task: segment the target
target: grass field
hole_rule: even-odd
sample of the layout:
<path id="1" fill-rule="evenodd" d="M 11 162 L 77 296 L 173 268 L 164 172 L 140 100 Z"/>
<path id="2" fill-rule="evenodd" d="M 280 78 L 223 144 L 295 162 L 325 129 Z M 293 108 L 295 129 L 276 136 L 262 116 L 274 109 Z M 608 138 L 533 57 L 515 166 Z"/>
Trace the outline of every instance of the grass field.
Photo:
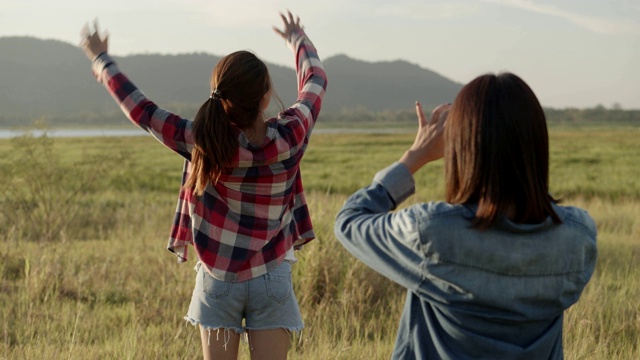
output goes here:
<path id="1" fill-rule="evenodd" d="M 183 161 L 148 137 L 130 138 L 55 139 L 51 143 L 30 139 L 0 141 L 0 179 L 3 184 L 0 212 L 0 359 L 196 359 L 202 357 L 197 331 L 183 320 L 193 287 L 195 260 L 179 265 L 165 247 L 176 198 Z M 332 232 L 334 216 L 348 195 L 369 183 L 375 172 L 397 159 L 413 140 L 410 134 L 378 135 L 318 135 L 314 135 L 302 166 L 303 178 L 317 238 L 297 255 L 300 261 L 294 267 L 294 284 L 306 326 L 301 338 L 296 338 L 290 354 L 290 359 L 389 359 L 405 294 L 404 290 L 355 261 L 337 243 Z M 636 128 L 560 128 L 551 130 L 551 192 L 566 204 L 587 208 L 598 225 L 599 256 L 596 272 L 579 302 L 566 312 L 564 340 L 566 359 L 640 359 L 640 177 L 640 130 Z M 408 203 L 441 199 L 443 186 L 442 162 L 436 162 L 417 174 L 417 192 Z M 241 344 L 242 358 L 248 358 L 247 344 Z"/>

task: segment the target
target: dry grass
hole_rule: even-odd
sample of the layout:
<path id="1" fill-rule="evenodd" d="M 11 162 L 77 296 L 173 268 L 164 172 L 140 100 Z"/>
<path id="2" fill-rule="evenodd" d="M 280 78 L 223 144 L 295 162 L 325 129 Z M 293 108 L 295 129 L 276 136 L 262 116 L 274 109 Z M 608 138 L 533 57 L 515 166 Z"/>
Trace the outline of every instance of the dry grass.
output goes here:
<path id="1" fill-rule="evenodd" d="M 0 359 L 193 359 L 201 357 L 198 332 L 182 320 L 193 288 L 193 260 L 179 266 L 165 246 L 180 174 L 180 160 L 149 140 L 100 139 L 89 141 L 56 141 L 56 149 L 64 162 L 75 161 L 87 147 L 102 152 L 109 148 L 130 150 L 130 158 L 102 178 L 91 194 L 81 196 L 82 209 L 54 242 L 27 241 L 0 216 L 0 284 Z M 410 135 L 316 135 L 303 168 L 303 179 L 318 239 L 298 253 L 299 263 L 294 266 L 294 284 L 307 329 L 291 348 L 290 359 L 389 359 L 406 291 L 355 261 L 333 238 L 333 218 L 349 192 L 367 184 L 376 171 L 394 160 L 411 141 Z M 566 312 L 565 322 L 565 354 L 568 359 L 640 359 L 640 223 L 640 183 L 637 164 L 640 143 L 635 132 L 577 133 L 565 131 L 552 133 L 552 186 L 564 199 L 564 203 L 588 209 L 598 224 L 599 257 L 595 274 L 579 302 Z M 419 189 L 412 202 L 438 198 L 442 187 L 441 163 L 417 177 Z M 9 141 L 0 141 L 0 150 L 10 155 L 12 146 Z M 12 165 L 9 155 L 0 160 L 4 170 Z M 242 358 L 248 358 L 246 346 L 242 346 Z"/>

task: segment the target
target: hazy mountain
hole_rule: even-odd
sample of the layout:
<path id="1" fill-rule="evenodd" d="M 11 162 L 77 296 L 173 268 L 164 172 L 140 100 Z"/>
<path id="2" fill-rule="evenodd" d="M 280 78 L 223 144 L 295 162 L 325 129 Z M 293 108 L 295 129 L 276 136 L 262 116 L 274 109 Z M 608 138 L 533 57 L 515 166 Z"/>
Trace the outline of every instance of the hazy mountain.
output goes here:
<path id="1" fill-rule="evenodd" d="M 118 110 L 103 88 L 92 77 L 89 63 L 78 47 L 64 42 L 26 37 L 1 37 L 0 45 L 0 117 L 32 118 L 42 116 L 58 117 L 67 116 L 97 116 Z M 353 108 L 364 108 L 372 111 L 406 109 L 412 107 L 414 100 L 421 99 L 429 105 L 451 101 L 461 86 L 431 71 L 401 60 L 386 62 L 366 62 L 339 55 L 323 60 L 329 79 L 329 86 L 323 111 L 329 112 Z M 208 97 L 211 70 L 220 57 L 203 53 L 174 55 L 142 54 L 115 58 L 121 69 L 154 101 L 169 108 L 187 108 L 191 111 Z M 268 64 L 278 94 L 287 106 L 295 99 L 295 74 L 292 68 Z"/>
<path id="2" fill-rule="evenodd" d="M 404 109 L 411 109 L 416 100 L 421 100 L 430 106 L 452 101 L 462 86 L 432 71 L 407 62 L 402 60 L 387 62 L 369 62 L 352 59 L 345 55 L 339 55 L 327 59 L 323 62 L 329 78 L 329 90 L 326 96 L 326 101 L 331 110 L 361 106 L 373 111 Z"/>

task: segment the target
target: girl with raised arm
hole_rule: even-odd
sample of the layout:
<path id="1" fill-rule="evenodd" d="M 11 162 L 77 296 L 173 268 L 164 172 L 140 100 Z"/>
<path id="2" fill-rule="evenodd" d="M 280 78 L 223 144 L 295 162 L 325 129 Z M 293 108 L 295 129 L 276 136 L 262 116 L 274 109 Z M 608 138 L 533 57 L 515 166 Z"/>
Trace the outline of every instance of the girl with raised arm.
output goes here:
<path id="1" fill-rule="evenodd" d="M 375 270 L 408 289 L 392 359 L 562 359 L 563 312 L 577 301 L 594 271 L 597 251 L 595 223 L 586 211 L 575 207 L 561 206 L 550 196 L 548 182 L 549 160 L 548 137 L 545 115 L 534 93 L 522 79 L 511 73 L 482 75 L 465 85 L 451 105 L 441 105 L 434 110 L 429 121 L 417 103 L 419 129 L 413 144 L 398 161 L 376 174 L 371 184 L 352 195 L 337 216 L 335 232 L 340 242 L 356 257 Z M 413 176 L 420 168 L 444 156 L 445 200 L 420 203 L 395 211 L 415 190 Z"/>
<path id="2" fill-rule="evenodd" d="M 298 94 L 296 103 L 273 118 L 266 119 L 264 113 L 274 93 L 267 66 L 251 52 L 239 51 L 226 56 L 215 66 L 210 81 L 211 91 L 193 120 L 186 119 L 160 108 L 146 97 L 120 70 L 108 53 L 108 39 L 96 30 L 92 32 L 84 27 L 82 49 L 93 63 L 92 68 L 98 81 L 102 83 L 132 122 L 148 132 L 163 144 L 185 158 L 183 181 L 168 249 L 179 255 L 180 261 L 186 261 L 188 245 L 193 245 L 198 257 L 196 283 L 186 319 L 200 328 L 204 359 L 237 359 L 240 335 L 247 331 L 252 359 L 286 359 L 290 341 L 290 332 L 302 330 L 303 324 L 291 280 L 291 265 L 296 261 L 294 250 L 315 238 L 302 186 L 299 166 L 321 106 L 327 83 L 326 75 L 315 48 L 301 27 L 299 19 L 290 14 L 281 15 L 284 29 L 273 28 L 284 39 L 295 55 Z"/>

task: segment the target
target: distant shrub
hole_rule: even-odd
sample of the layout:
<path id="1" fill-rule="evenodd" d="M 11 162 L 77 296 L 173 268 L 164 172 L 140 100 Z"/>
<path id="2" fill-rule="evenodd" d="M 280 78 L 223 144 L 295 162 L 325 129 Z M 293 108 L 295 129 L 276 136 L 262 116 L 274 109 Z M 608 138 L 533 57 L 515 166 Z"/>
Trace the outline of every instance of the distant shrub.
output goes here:
<path id="1" fill-rule="evenodd" d="M 88 216 L 83 200 L 102 182 L 104 173 L 116 163 L 124 161 L 124 155 L 111 152 L 96 154 L 83 153 L 79 159 L 67 159 L 65 155 L 55 151 L 54 139 L 50 138 L 46 127 L 38 125 L 21 136 L 11 140 L 11 149 L 2 160 L 0 180 L 3 184 L 0 194 L 0 234 L 6 239 L 52 242 L 60 239 L 69 223 L 77 217 Z M 44 132 L 41 136 L 34 136 L 33 131 L 37 130 Z"/>

